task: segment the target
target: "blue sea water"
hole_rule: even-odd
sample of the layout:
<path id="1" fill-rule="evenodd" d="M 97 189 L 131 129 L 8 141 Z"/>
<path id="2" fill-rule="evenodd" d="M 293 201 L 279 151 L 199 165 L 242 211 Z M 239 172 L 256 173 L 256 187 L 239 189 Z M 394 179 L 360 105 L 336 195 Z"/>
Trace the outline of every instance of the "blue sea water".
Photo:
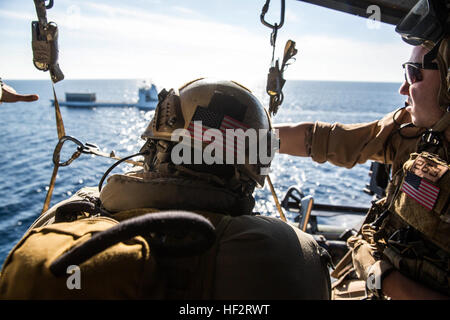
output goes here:
<path id="1" fill-rule="evenodd" d="M 0 264 L 11 249 L 41 212 L 53 168 L 52 156 L 57 140 L 54 110 L 50 102 L 53 97 L 50 80 L 4 80 L 21 93 L 37 93 L 40 97 L 39 101 L 28 103 L 1 104 L 0 112 Z M 399 84 L 393 83 L 331 82 L 309 81 L 288 81 L 284 88 L 285 100 L 278 113 L 273 119 L 273 123 L 309 121 L 319 120 L 328 122 L 357 123 L 372 121 L 401 106 L 404 100 L 397 92 Z M 318 164 L 307 158 L 298 158 L 278 154 L 273 161 L 271 177 L 277 194 L 280 200 L 290 186 L 296 185 L 306 194 L 313 195 L 316 202 L 321 203 L 369 207 L 372 197 L 361 191 L 369 180 L 368 171 L 371 163 L 359 165 L 350 170 L 327 164 Z M 84 142 L 94 143 L 107 152 L 113 150 L 121 157 L 138 152 L 143 143 L 140 137 L 153 115 L 153 111 L 144 111 L 133 107 L 113 108 L 107 107 L 88 109 L 61 107 L 66 133 Z M 69 166 L 59 169 L 52 201 L 52 205 L 69 197 L 84 186 L 96 186 L 105 171 L 113 164 L 113 160 L 94 156 L 82 155 Z M 64 98 L 64 92 L 95 92 L 99 101 L 136 101 L 141 80 L 65 80 L 55 86 L 59 99 Z M 255 210 L 265 215 L 278 216 L 276 208 L 267 185 L 257 190 L 255 196 L 257 204 Z M 263 83 L 245 84 L 267 105 L 268 100 Z M 72 154 L 75 145 L 69 143 L 63 148 L 62 157 Z M 131 167 L 125 163 L 113 172 L 125 172 Z M 287 213 L 288 219 L 294 219 L 294 214 Z M 350 228 L 356 221 L 349 221 Z"/>

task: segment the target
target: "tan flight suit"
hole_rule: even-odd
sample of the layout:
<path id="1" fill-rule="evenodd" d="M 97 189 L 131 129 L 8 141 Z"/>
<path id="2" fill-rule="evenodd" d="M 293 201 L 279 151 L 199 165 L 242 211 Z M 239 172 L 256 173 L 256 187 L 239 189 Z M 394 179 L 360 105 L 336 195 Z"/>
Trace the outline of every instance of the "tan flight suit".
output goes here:
<path id="1" fill-rule="evenodd" d="M 316 122 L 313 129 L 312 139 L 310 142 L 312 159 L 320 163 L 327 161 L 339 166 L 350 168 L 357 164 L 372 160 L 392 165 L 393 183 L 388 186 L 387 191 L 388 197 L 394 194 L 394 187 L 403 179 L 403 164 L 409 160 L 412 153 L 416 152 L 421 136 L 425 129 L 413 128 L 404 128 L 399 132 L 400 125 L 411 122 L 409 113 L 403 109 L 389 114 L 379 120 L 370 123 L 356 124 L 332 124 Z M 350 265 L 344 268 L 337 281 L 333 285 L 333 299 L 346 298 L 361 298 L 365 296 L 365 281 L 352 279 Z M 440 148 L 438 154 L 442 159 L 446 159 L 445 148 Z M 347 279 L 343 274 L 350 276 Z M 395 122 L 393 119 L 395 114 Z"/>
<path id="2" fill-rule="evenodd" d="M 393 165 L 393 172 L 395 173 L 409 157 L 410 153 L 415 151 L 417 142 L 419 138 L 411 139 L 404 139 L 397 133 L 391 135 L 399 126 L 394 123 L 393 116 L 396 113 L 396 122 L 401 124 L 411 122 L 409 114 L 405 109 L 398 112 L 391 112 L 380 120 L 368 123 L 356 124 L 332 124 L 320 122 L 316 122 L 314 126 L 311 144 L 311 156 L 314 161 L 321 163 L 328 161 L 333 164 L 347 168 L 351 168 L 357 164 L 365 163 L 367 160 L 371 160 Z M 419 134 L 423 129 L 412 128 L 402 129 L 402 134 L 406 136 L 413 137 Z"/>

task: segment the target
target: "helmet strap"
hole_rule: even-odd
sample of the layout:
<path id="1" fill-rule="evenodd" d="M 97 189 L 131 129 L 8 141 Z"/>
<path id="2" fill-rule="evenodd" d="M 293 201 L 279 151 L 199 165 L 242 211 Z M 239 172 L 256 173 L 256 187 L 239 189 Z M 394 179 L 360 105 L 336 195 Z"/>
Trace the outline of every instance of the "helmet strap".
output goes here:
<path id="1" fill-rule="evenodd" d="M 426 151 L 434 153 L 437 153 L 440 148 L 445 144 L 445 133 L 446 129 L 450 126 L 450 112 L 446 112 L 445 114 L 432 128 L 428 129 L 423 133 L 421 138 L 418 143 L 418 152 Z"/>
<path id="2" fill-rule="evenodd" d="M 447 107 L 447 113 L 446 111 L 444 115 L 431 129 L 431 130 L 439 132 L 444 132 L 450 125 L 450 107 Z"/>
<path id="3" fill-rule="evenodd" d="M 439 40 L 434 46 L 432 50 L 431 50 L 426 54 L 424 55 L 423 62 L 424 65 L 431 63 L 433 60 L 437 58 L 437 56 L 441 42 L 443 41 L 441 40 Z"/>

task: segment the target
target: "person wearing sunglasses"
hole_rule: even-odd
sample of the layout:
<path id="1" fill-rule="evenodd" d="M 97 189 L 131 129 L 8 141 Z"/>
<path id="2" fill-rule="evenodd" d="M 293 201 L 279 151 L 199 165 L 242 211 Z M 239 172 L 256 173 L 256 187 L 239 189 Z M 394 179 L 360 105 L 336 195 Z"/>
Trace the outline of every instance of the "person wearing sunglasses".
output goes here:
<path id="1" fill-rule="evenodd" d="M 428 50 L 422 46 L 416 46 L 413 50 L 410 61 L 403 64 L 405 72 L 405 80 L 399 90 L 399 93 L 406 96 L 406 109 L 411 116 L 413 124 L 417 127 L 429 128 L 441 118 L 446 111 L 444 108 L 439 106 L 439 99 L 435 99 L 439 94 L 441 82 L 438 64 L 433 62 L 429 63 L 422 63 L 421 60 Z"/>
<path id="2" fill-rule="evenodd" d="M 450 209 L 449 205 L 450 171 L 450 115 L 449 66 L 450 54 L 449 45 L 450 37 L 446 35 L 436 43 L 425 41 L 413 47 L 410 59 L 403 64 L 405 79 L 398 92 L 405 97 L 405 107 L 386 115 L 383 119 L 364 124 L 332 124 L 321 122 L 274 125 L 279 131 L 281 153 L 299 156 L 308 156 L 318 163 L 328 162 L 349 168 L 370 160 L 392 165 L 392 177 L 386 191 L 387 196 L 375 203 L 368 213 L 358 235 L 348 238 L 347 243 L 350 251 L 339 263 L 332 275 L 337 278 L 333 290 L 333 299 L 349 298 L 356 292 L 363 293 L 361 297 L 401 299 L 431 299 L 450 298 L 449 262 L 450 258 Z M 351 290 L 352 286 L 359 289 Z"/>

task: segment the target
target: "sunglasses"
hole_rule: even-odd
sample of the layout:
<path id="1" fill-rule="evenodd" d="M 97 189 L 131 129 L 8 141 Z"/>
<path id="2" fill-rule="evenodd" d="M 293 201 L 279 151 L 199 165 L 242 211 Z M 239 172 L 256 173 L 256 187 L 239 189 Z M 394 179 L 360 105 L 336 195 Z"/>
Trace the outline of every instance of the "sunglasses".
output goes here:
<path id="1" fill-rule="evenodd" d="M 405 70 L 405 79 L 409 85 L 413 85 L 412 84 L 423 80 L 423 75 L 422 77 L 421 69 L 438 70 L 439 70 L 438 65 L 437 63 L 432 63 L 434 62 L 422 64 L 422 63 L 407 62 L 403 64 L 402 65 L 402 66 Z"/>

